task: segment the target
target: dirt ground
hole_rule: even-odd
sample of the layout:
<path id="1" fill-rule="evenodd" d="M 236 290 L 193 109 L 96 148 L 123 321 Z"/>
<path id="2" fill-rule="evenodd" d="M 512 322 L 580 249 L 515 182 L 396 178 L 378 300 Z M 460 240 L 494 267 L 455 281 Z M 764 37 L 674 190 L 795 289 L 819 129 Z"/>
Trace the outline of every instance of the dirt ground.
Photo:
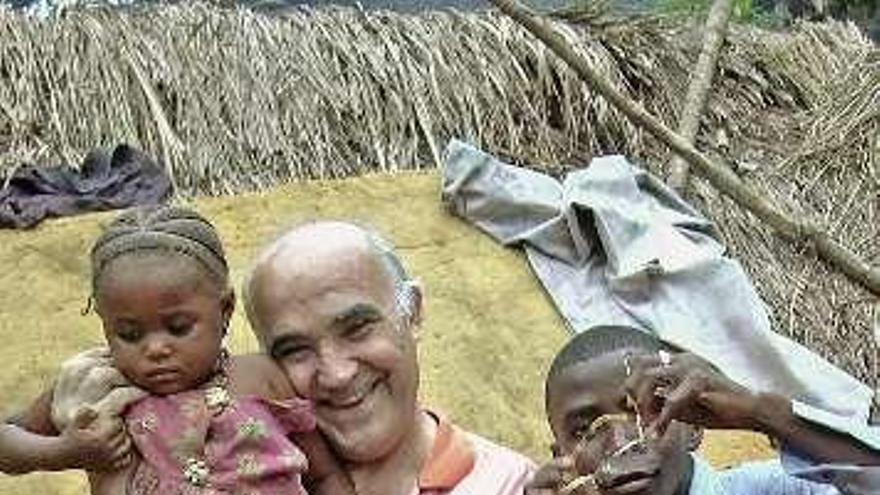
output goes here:
<path id="1" fill-rule="evenodd" d="M 290 185 L 260 194 L 197 201 L 194 206 L 215 222 L 225 242 L 237 288 L 252 258 L 261 245 L 295 223 L 314 218 L 352 219 L 377 228 L 395 243 L 411 271 L 422 281 L 426 291 L 426 319 L 420 342 L 423 402 L 448 414 L 454 421 L 541 460 L 546 459 L 550 440 L 542 412 L 542 380 L 552 356 L 565 340 L 567 333 L 519 251 L 505 250 L 470 226 L 446 213 L 439 202 L 439 176 L 435 173 L 421 174 Z M 26 405 L 51 379 L 61 358 L 103 341 L 96 315 L 82 315 L 88 292 L 88 248 L 110 213 L 50 221 L 29 232 L 0 231 L 0 343 L 0 359 L 4 371 L 0 376 L 0 413 L 7 415 Z M 754 434 L 712 432 L 707 436 L 702 452 L 717 466 L 773 455 L 767 440 Z M 78 472 L 0 478 L 0 494 L 85 494 L 85 483 Z M 237 353 L 259 350 L 239 310 L 233 323 L 231 346 Z"/>

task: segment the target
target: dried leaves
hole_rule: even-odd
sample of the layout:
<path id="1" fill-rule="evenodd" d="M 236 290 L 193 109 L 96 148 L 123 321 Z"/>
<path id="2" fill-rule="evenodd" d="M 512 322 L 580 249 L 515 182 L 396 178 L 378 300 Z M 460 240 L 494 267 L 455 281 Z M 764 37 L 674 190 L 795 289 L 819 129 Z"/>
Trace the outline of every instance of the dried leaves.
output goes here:
<path id="1" fill-rule="evenodd" d="M 438 12 L 410 15 L 340 9 L 292 9 L 280 17 L 199 5 L 117 10 L 92 9 L 68 12 L 55 22 L 34 20 L 0 9 L 0 168 L 4 177 L 23 161 L 76 163 L 91 148 L 128 140 L 164 160 L 182 194 L 221 194 L 267 187 L 286 180 L 435 167 L 447 138 L 465 138 L 497 154 L 557 174 L 599 153 L 624 152 L 661 175 L 669 152 L 591 92 L 541 44 L 507 18 L 493 13 Z M 740 26 L 732 29 L 698 138 L 698 146 L 730 161 L 757 165 L 742 171 L 753 185 L 793 211 L 815 218 L 868 260 L 880 264 L 880 74 L 877 51 L 853 26 L 842 24 L 804 24 L 789 35 Z M 702 195 L 694 199 L 715 222 L 732 251 L 742 262 L 770 306 L 776 329 L 819 351 L 863 379 L 873 381 L 872 298 L 804 251 L 780 240 L 751 216 L 701 186 Z M 692 27 L 659 19 L 576 25 L 559 24 L 567 38 L 618 88 L 670 125 L 675 125 L 700 42 Z"/>

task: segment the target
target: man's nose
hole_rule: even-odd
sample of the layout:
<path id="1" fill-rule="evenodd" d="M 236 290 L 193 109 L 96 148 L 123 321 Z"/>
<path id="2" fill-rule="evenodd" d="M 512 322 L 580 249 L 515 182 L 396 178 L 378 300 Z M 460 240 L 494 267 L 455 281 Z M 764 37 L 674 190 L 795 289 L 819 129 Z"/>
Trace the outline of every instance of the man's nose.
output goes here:
<path id="1" fill-rule="evenodd" d="M 336 346 L 328 345 L 321 349 L 319 355 L 319 364 L 317 372 L 317 382 L 320 388 L 332 390 L 347 387 L 353 380 L 357 372 L 358 367 L 357 362 Z"/>

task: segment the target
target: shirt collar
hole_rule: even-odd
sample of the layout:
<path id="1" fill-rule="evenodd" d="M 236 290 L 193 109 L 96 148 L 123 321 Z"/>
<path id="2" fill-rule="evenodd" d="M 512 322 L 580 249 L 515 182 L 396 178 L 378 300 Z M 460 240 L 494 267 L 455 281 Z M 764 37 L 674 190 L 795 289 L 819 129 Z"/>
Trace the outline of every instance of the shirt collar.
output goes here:
<path id="1" fill-rule="evenodd" d="M 430 454 L 420 472 L 418 482 L 419 490 L 448 490 L 453 488 L 473 470 L 476 458 L 473 446 L 466 433 L 439 414 L 431 411 L 426 411 L 437 423 L 437 428 L 433 445 Z"/>

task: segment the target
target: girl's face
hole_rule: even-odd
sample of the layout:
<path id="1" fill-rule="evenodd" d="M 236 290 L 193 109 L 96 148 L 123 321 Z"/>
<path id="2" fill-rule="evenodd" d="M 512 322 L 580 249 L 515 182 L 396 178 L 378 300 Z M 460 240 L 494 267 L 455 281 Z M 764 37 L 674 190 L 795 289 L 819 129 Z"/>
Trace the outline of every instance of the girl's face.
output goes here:
<path id="1" fill-rule="evenodd" d="M 234 306 L 234 297 L 231 290 L 220 287 L 195 261 L 184 256 L 161 253 L 148 253 L 124 256 L 111 262 L 100 277 L 96 291 L 97 310 L 102 319 L 105 333 L 116 367 L 134 384 L 154 394 L 167 395 L 195 388 L 210 378 L 221 349 L 221 341 Z"/>

